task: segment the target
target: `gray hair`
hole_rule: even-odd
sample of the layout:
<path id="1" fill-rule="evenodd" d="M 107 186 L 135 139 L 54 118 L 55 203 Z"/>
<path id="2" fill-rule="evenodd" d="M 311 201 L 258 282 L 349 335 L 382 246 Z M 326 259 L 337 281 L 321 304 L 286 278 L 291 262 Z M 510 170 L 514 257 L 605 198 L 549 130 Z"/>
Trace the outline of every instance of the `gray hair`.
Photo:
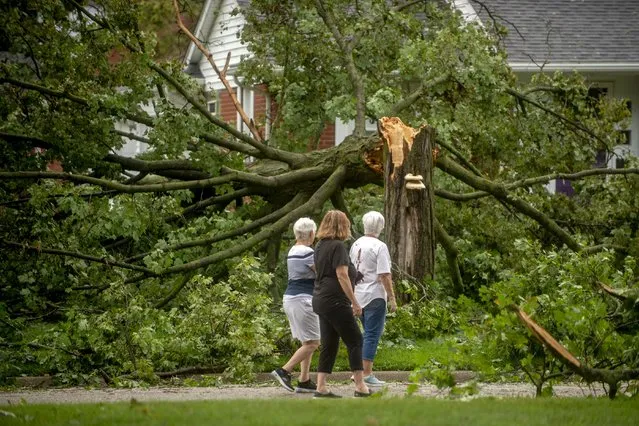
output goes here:
<path id="1" fill-rule="evenodd" d="M 317 226 L 315 222 L 311 219 L 307 217 L 299 218 L 295 223 L 293 227 L 294 235 L 297 240 L 307 240 L 310 238 L 312 233 L 316 232 Z"/>
<path id="2" fill-rule="evenodd" d="M 364 233 L 368 235 L 373 235 L 377 238 L 381 233 L 385 224 L 385 220 L 382 214 L 376 211 L 370 211 L 363 216 L 362 220 L 364 227 Z"/>

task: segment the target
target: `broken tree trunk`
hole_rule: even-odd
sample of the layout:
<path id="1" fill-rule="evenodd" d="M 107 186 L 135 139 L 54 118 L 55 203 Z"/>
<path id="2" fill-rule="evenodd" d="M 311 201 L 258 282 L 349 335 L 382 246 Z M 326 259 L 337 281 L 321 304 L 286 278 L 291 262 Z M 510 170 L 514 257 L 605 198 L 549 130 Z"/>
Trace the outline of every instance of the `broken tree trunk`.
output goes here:
<path id="1" fill-rule="evenodd" d="M 386 219 L 386 240 L 394 267 L 394 280 L 408 278 L 422 284 L 425 279 L 432 279 L 434 275 L 434 260 L 435 246 L 432 174 L 433 163 L 432 154 L 432 142 L 434 138 L 434 131 L 428 127 L 424 127 L 418 131 L 405 125 L 396 117 L 380 119 L 380 129 L 385 141 L 385 165 L 384 169 L 385 203 L 384 215 Z M 410 301 L 410 295 L 398 292 L 399 299 L 405 302 Z"/>

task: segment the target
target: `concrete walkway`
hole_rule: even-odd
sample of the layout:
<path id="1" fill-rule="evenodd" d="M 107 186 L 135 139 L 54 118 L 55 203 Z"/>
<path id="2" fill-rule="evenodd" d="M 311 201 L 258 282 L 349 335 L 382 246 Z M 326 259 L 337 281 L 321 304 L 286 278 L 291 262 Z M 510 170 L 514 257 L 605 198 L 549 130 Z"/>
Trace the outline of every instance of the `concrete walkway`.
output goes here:
<path id="1" fill-rule="evenodd" d="M 0 406 L 24 403 L 35 404 L 121 402 L 136 401 L 140 402 L 202 400 L 257 399 L 311 399 L 313 394 L 301 394 L 288 392 L 276 384 L 268 373 L 258 375 L 256 385 L 227 385 L 216 387 L 158 387 L 130 389 L 119 389 L 107 388 L 95 389 L 75 388 L 23 389 L 7 392 L 0 392 Z M 530 383 L 480 383 L 478 397 L 534 397 L 535 390 Z M 381 389 L 384 397 L 406 397 L 410 383 L 408 380 L 409 372 L 379 372 L 375 375 L 388 383 Z M 589 387 L 576 385 L 554 386 L 555 395 L 559 397 L 572 397 L 605 396 L 602 386 Z M 329 386 L 332 391 L 347 398 L 353 398 L 354 385 L 350 382 L 350 373 L 334 373 L 329 379 Z M 413 395 L 431 398 L 448 398 L 448 389 L 441 390 L 430 384 L 420 384 Z M 471 372 L 459 372 L 458 382 L 468 380 L 472 374 Z"/>

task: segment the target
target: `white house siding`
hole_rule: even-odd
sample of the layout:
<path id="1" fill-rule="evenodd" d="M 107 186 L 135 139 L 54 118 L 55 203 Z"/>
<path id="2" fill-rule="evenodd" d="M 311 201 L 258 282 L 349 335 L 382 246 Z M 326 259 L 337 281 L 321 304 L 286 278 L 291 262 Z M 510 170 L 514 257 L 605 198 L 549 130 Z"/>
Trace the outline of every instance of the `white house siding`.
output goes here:
<path id="1" fill-rule="evenodd" d="M 243 56 L 248 55 L 248 51 L 245 45 L 241 43 L 239 35 L 244 25 L 245 21 L 241 14 L 232 15 L 233 10 L 238 7 L 236 0 L 223 0 L 220 15 L 217 20 L 215 27 L 211 31 L 207 41 L 206 46 L 213 55 L 213 59 L 218 68 L 222 69 L 225 64 L 228 53 L 231 52 L 231 57 L 229 65 L 229 70 L 234 70 L 241 60 Z M 204 77 L 204 83 L 207 90 L 221 90 L 225 88 L 206 58 L 202 57 L 199 64 L 200 69 Z M 237 85 L 232 75 L 228 75 L 228 80 L 232 87 L 236 87 Z M 212 7 L 217 7 L 215 0 Z"/>
<path id="2" fill-rule="evenodd" d="M 356 121 L 352 120 L 345 122 L 338 118 L 337 118 L 335 122 L 335 145 L 340 145 L 346 137 L 351 135 L 354 131 L 355 127 L 355 122 Z M 365 127 L 365 131 L 373 133 L 377 131 L 377 122 L 374 120 L 367 119 Z"/>
<path id="3" fill-rule="evenodd" d="M 631 144 L 630 149 L 635 156 L 639 156 L 639 75 L 631 75 L 629 76 L 622 76 L 614 80 L 613 96 L 625 98 L 630 100 L 632 108 L 632 117 L 629 129 L 631 130 Z"/>

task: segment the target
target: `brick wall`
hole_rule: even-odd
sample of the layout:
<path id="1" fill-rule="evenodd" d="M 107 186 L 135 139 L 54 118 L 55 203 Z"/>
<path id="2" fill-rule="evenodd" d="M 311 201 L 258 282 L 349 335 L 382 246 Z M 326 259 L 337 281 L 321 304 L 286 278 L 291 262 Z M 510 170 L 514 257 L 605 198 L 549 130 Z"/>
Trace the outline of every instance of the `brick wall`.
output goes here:
<path id="1" fill-rule="evenodd" d="M 277 114 L 277 105 L 273 97 L 267 96 L 266 86 L 260 86 L 254 91 L 253 110 L 255 123 L 263 136 L 265 128 L 267 109 L 267 100 L 270 98 L 271 120 L 275 118 Z M 237 113 L 230 96 L 225 90 L 221 90 L 218 95 L 219 103 L 219 107 L 218 114 L 221 119 L 227 122 L 232 122 L 237 128 Z M 325 149 L 335 146 L 335 123 L 327 123 L 320 137 L 319 143 L 317 145 L 317 149 Z M 309 142 L 309 149 L 313 149 L 312 143 Z"/>
<path id="2" fill-rule="evenodd" d="M 327 123 L 320 137 L 320 140 L 318 145 L 318 149 L 324 149 L 332 147 L 335 145 L 335 123 Z"/>
<path id="3" fill-rule="evenodd" d="M 220 90 L 219 93 L 219 106 L 218 113 L 220 118 L 225 121 L 228 122 L 236 123 L 237 117 L 237 112 L 235 108 L 231 97 L 226 90 Z M 234 90 L 236 94 L 236 89 L 234 89 Z"/>
<path id="4" fill-rule="evenodd" d="M 257 87 L 254 91 L 253 111 L 254 113 L 254 121 L 259 130 L 261 135 L 264 136 L 265 134 L 265 129 L 267 109 L 267 101 L 269 98 L 266 89 L 266 85 L 262 85 Z"/>

